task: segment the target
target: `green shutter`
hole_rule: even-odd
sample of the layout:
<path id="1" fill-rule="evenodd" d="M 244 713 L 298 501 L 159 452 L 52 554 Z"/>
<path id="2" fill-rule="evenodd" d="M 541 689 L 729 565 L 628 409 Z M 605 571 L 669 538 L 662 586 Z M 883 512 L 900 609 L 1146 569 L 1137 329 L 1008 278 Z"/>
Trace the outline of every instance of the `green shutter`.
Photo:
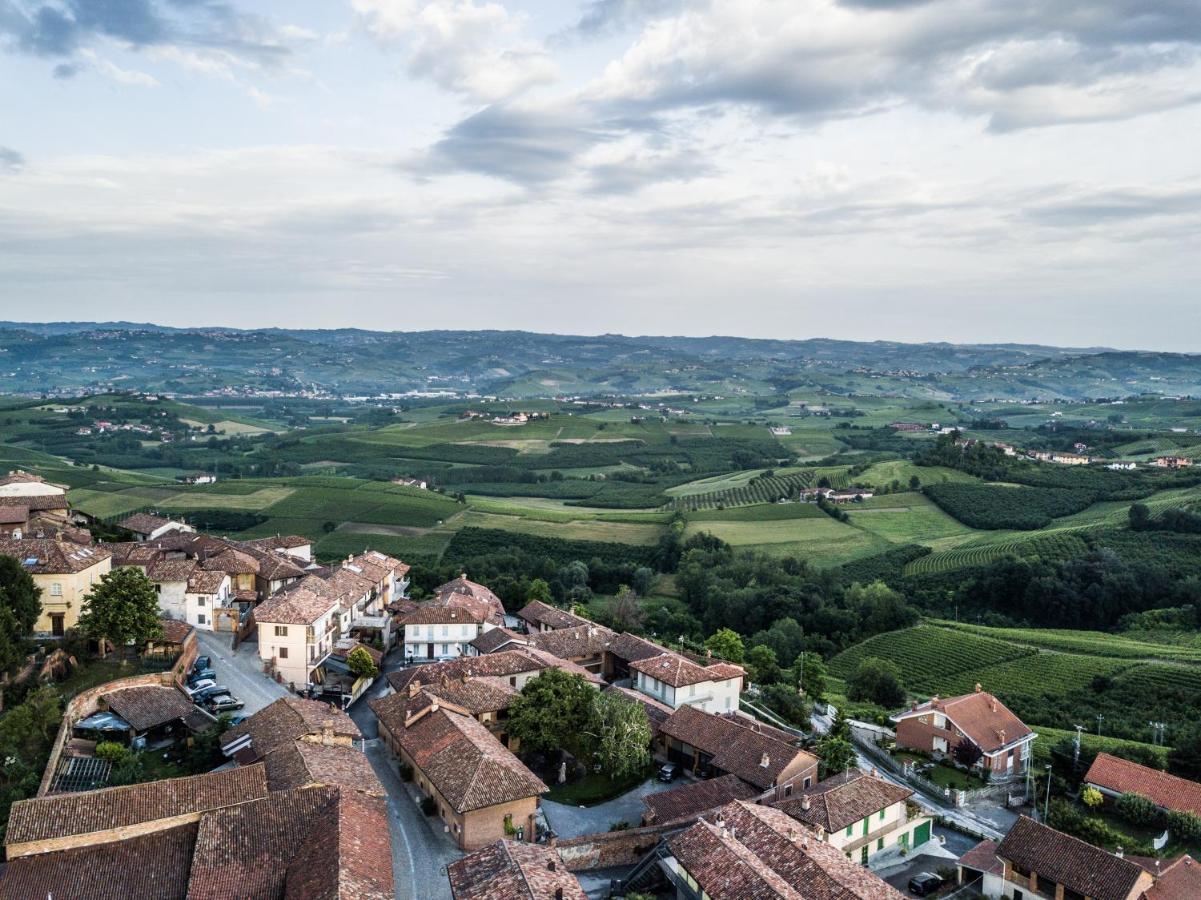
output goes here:
<path id="1" fill-rule="evenodd" d="M 913 843 L 915 847 L 931 839 L 931 823 L 927 821 L 918 826 L 915 830 Z"/>

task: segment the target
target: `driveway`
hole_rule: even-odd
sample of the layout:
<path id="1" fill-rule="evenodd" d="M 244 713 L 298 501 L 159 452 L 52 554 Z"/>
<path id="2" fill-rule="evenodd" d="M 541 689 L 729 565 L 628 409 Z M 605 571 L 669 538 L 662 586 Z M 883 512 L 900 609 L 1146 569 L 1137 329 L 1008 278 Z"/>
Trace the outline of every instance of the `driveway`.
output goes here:
<path id="1" fill-rule="evenodd" d="M 614 823 L 626 821 L 632 827 L 639 826 L 645 808 L 641 801 L 642 797 L 688 783 L 682 780 L 672 783 L 664 783 L 652 777 L 636 788 L 613 800 L 590 807 L 582 807 L 543 800 L 542 807 L 548 823 L 558 837 L 563 839 L 601 832 L 608 832 Z"/>
<path id="2" fill-rule="evenodd" d="M 262 664 L 258 655 L 257 641 L 243 642 L 235 653 L 231 648 L 233 636 L 198 630 L 199 654 L 211 656 L 217 678 L 217 682 L 229 688 L 233 695 L 245 702 L 245 708 L 239 712 L 245 716 L 256 712 L 279 698 L 289 696 L 287 689 L 266 676 L 262 671 Z"/>

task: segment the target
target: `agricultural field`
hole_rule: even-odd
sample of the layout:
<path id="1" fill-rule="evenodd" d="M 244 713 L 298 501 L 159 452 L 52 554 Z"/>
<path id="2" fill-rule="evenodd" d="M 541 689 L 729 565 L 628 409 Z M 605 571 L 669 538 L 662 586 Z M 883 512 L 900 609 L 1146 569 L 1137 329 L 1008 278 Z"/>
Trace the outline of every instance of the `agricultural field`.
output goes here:
<path id="1" fill-rule="evenodd" d="M 1024 537 L 1002 542 L 978 543 L 935 552 L 907 564 L 904 571 L 905 575 L 916 575 L 945 572 L 986 565 L 1008 556 L 1031 559 L 1059 560 L 1081 555 L 1087 551 L 1087 546 L 1082 538 L 1068 530 L 1055 533 L 1035 532 Z"/>
<path id="2" fill-rule="evenodd" d="M 686 537 L 702 532 L 710 533 L 737 548 L 754 549 L 772 555 L 790 555 L 805 559 L 819 567 L 834 566 L 884 551 L 889 545 L 884 540 L 822 514 L 820 518 L 806 514 L 800 517 L 749 521 L 725 518 L 721 519 L 690 521 L 685 532 Z M 792 504 L 795 509 L 803 509 L 805 504 Z"/>

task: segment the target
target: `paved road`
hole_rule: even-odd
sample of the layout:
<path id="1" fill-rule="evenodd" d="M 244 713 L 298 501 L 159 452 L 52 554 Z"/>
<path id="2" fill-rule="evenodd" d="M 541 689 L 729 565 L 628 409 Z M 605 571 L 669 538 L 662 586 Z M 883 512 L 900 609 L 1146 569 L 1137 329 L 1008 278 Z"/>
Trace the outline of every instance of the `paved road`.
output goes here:
<path id="1" fill-rule="evenodd" d="M 542 806 L 548 823 L 558 837 L 563 839 L 601 832 L 607 832 L 614 823 L 625 821 L 632 827 L 639 826 L 645 807 L 641 801 L 642 797 L 678 786 L 687 782 L 663 783 L 653 777 L 636 788 L 611 801 L 586 808 L 543 800 Z"/>
<path id="2" fill-rule="evenodd" d="M 242 714 L 249 715 L 278 699 L 290 695 L 286 688 L 267 677 L 262 671 L 262 665 L 258 655 L 257 642 L 243 642 L 235 653 L 231 650 L 232 636 L 198 630 L 199 653 L 212 657 L 218 683 L 227 686 L 234 696 L 242 700 L 245 704 Z"/>

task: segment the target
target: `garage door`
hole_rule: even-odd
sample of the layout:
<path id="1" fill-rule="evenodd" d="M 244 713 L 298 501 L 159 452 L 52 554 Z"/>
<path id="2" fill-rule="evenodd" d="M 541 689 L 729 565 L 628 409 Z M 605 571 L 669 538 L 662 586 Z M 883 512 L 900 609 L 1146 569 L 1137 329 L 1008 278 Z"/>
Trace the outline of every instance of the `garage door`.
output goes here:
<path id="1" fill-rule="evenodd" d="M 913 843 L 915 847 L 931 839 L 931 822 L 924 822 L 915 829 Z"/>

